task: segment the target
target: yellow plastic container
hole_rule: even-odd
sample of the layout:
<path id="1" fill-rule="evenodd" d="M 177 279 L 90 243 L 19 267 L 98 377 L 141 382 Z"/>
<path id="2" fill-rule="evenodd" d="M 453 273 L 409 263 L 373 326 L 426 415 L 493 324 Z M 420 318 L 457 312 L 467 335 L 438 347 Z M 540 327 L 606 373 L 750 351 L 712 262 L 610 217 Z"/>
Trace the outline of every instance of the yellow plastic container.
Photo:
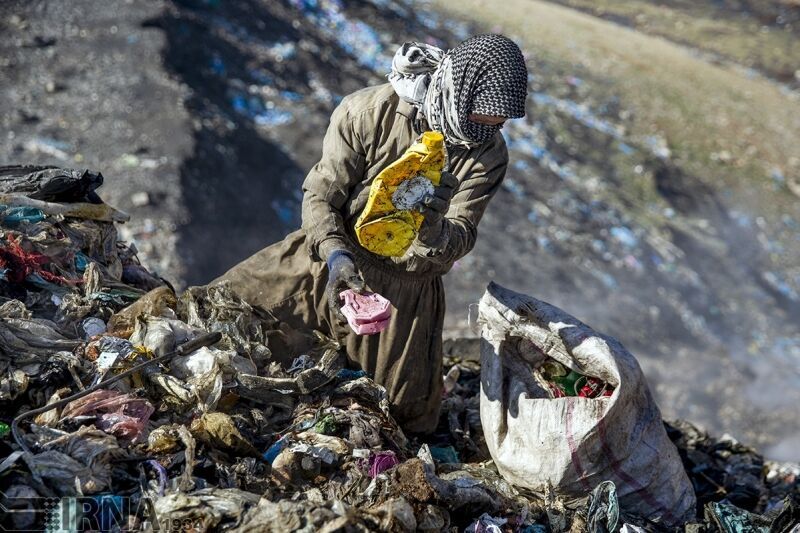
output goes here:
<path id="1" fill-rule="evenodd" d="M 413 209 L 426 194 L 433 192 L 433 187 L 438 186 L 446 156 L 443 133 L 432 131 L 428 131 L 423 134 L 418 142 L 409 147 L 399 159 L 384 169 L 372 182 L 367 204 L 355 224 L 356 237 L 363 248 L 382 256 L 397 257 L 402 256 L 413 242 L 424 219 L 423 215 Z"/>

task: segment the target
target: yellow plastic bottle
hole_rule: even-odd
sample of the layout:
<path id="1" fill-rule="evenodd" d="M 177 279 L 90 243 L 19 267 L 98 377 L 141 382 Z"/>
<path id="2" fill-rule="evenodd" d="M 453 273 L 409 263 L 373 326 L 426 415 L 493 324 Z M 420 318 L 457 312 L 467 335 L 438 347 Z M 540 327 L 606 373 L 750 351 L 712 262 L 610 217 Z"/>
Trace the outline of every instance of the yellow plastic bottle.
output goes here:
<path id="1" fill-rule="evenodd" d="M 363 248 L 382 256 L 397 257 L 402 256 L 413 242 L 424 219 L 423 215 L 414 209 L 426 194 L 433 193 L 433 186 L 438 186 L 446 157 L 443 133 L 434 131 L 428 131 L 396 161 L 387 167 L 376 177 L 371 185 L 367 204 L 355 224 L 356 237 Z"/>

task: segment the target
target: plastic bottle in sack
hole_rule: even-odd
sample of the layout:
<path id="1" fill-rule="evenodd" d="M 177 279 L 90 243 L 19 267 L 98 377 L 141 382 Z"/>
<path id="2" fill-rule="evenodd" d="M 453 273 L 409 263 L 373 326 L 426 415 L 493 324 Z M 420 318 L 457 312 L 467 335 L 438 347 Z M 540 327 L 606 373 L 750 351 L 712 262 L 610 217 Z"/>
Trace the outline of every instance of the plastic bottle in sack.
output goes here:
<path id="1" fill-rule="evenodd" d="M 369 293 L 359 294 L 349 289 L 340 293 L 340 299 L 344 299 L 344 304 L 341 309 L 352 329 L 359 335 L 372 335 L 384 330 L 388 325 L 391 315 L 391 305 L 389 301 L 377 293 Z"/>

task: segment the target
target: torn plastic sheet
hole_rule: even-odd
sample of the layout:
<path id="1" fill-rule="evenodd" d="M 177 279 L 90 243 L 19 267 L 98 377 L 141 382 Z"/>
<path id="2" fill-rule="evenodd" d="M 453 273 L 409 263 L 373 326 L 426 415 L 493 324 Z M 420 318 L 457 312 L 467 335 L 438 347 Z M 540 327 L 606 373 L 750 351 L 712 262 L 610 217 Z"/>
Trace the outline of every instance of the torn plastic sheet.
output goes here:
<path id="1" fill-rule="evenodd" d="M 219 449 L 239 454 L 250 455 L 259 455 L 258 451 L 251 444 L 240 432 L 229 415 L 218 412 L 204 414 L 191 423 L 190 431 L 198 440 Z"/>
<path id="2" fill-rule="evenodd" d="M 90 427 L 83 427 L 73 433 L 66 433 L 43 428 L 34 428 L 34 432 L 29 438 L 38 442 L 42 452 L 33 454 L 20 452 L 10 464 L 8 458 L 0 468 L 0 472 L 21 458 L 30 470 L 36 489 L 41 494 L 54 493 L 64 495 L 95 494 L 105 490 L 112 485 L 112 466 L 114 462 L 127 456 L 126 452 L 120 448 L 115 438 L 98 429 Z"/>
<path id="3" fill-rule="evenodd" d="M 193 528 L 203 531 L 214 529 L 223 526 L 230 527 L 238 525 L 247 510 L 259 504 L 260 497 L 252 493 L 236 489 L 207 488 L 196 491 L 190 494 L 178 493 L 170 493 L 155 500 L 155 512 L 158 525 L 163 521 L 170 524 L 177 523 L 192 524 Z M 152 527 L 156 526 L 154 519 Z"/>
<path id="4" fill-rule="evenodd" d="M 189 287 L 180 298 L 178 309 L 179 315 L 185 318 L 186 323 L 190 326 L 212 332 L 220 331 L 224 337 L 219 347 L 236 350 L 240 355 L 249 357 L 257 363 L 263 363 L 270 357 L 270 352 L 266 345 L 266 334 L 264 330 L 263 321 L 258 311 L 242 300 L 225 284 L 204 287 Z"/>
<path id="5" fill-rule="evenodd" d="M 41 362 L 54 352 L 71 351 L 81 345 L 81 341 L 66 338 L 59 331 L 56 325 L 47 319 L 33 318 L 23 303 L 17 300 L 11 300 L 0 306 L 0 357 L 10 358 L 18 365 L 35 362 Z"/>
<path id="6" fill-rule="evenodd" d="M 592 492 L 589 497 L 587 519 L 587 525 L 590 531 L 595 531 L 599 533 L 612 532 L 616 532 L 619 519 L 619 505 L 616 493 L 616 485 L 611 481 L 604 481 L 597 486 Z"/>
<path id="7" fill-rule="evenodd" d="M 33 166 L 15 165 L 0 167 L 0 193 L 9 194 L 21 194 L 33 199 L 48 201 L 68 202 L 83 201 L 96 201 L 97 197 L 93 194 L 96 189 L 102 185 L 104 180 L 102 174 L 92 172 L 88 170 L 78 170 L 64 169 L 52 166 Z"/>
<path id="8" fill-rule="evenodd" d="M 121 439 L 136 442 L 142 438 L 149 420 L 154 411 L 153 406 L 146 399 L 136 397 L 130 394 L 124 394 L 117 391 L 101 389 L 66 405 L 62 411 L 62 421 L 70 419 L 75 420 L 82 418 L 94 418 L 96 427 Z"/>
<path id="9" fill-rule="evenodd" d="M 177 307 L 177 298 L 171 288 L 167 286 L 162 286 L 149 291 L 132 304 L 113 315 L 108 322 L 108 330 L 113 334 L 120 337 L 129 338 L 133 333 L 136 323 L 136 319 L 141 316 L 151 316 L 161 318 L 176 318 L 174 311 Z"/>
<path id="10" fill-rule="evenodd" d="M 465 531 L 465 533 L 502 533 L 502 527 L 507 523 L 507 519 L 493 517 L 486 513 L 484 513 L 479 517 L 477 521 L 469 526 Z"/>
<path id="11" fill-rule="evenodd" d="M 13 229 L 23 223 L 31 224 L 42 221 L 46 218 L 44 213 L 39 209 L 28 207 L 11 207 L 0 204 L 0 216 L 3 225 Z"/>

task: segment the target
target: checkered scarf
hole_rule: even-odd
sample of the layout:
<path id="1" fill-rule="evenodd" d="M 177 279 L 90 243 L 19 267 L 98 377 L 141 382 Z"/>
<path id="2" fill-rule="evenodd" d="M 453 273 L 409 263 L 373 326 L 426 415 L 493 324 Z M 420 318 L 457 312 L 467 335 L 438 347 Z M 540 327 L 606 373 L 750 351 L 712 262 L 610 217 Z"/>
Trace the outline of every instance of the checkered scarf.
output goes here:
<path id="1" fill-rule="evenodd" d="M 472 146 L 489 141 L 499 131 L 500 126 L 478 124 L 469 120 L 470 113 L 519 119 L 525 115 L 525 100 L 527 93 L 527 69 L 520 48 L 509 39 L 500 35 L 487 34 L 471 37 L 448 52 L 424 43 L 409 42 L 400 47 L 393 58 L 392 71 L 388 77 L 398 95 L 421 111 L 432 129 L 443 132 L 448 144 Z"/>

